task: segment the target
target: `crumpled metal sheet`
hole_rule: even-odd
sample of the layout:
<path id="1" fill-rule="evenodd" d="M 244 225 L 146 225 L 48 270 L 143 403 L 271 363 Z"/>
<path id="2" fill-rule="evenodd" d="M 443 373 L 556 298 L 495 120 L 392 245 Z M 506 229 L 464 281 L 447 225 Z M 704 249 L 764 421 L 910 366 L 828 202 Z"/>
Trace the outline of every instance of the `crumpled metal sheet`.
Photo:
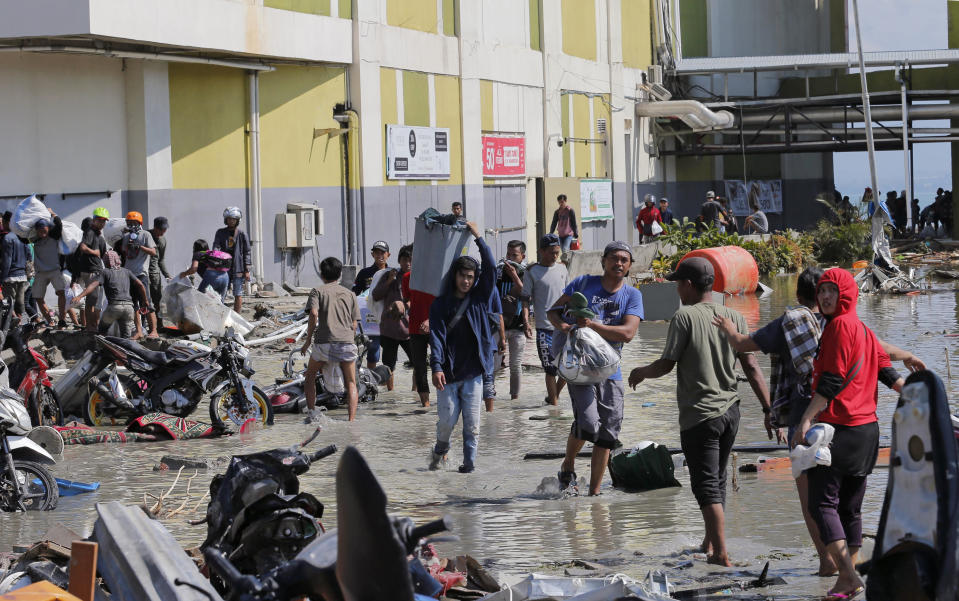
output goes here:
<path id="1" fill-rule="evenodd" d="M 159 522 L 148 517 L 141 508 L 114 502 L 96 504 L 96 509 L 99 516 L 95 524 L 93 537 L 99 545 L 98 570 L 109 588 L 113 599 L 117 601 L 223 601 L 208 580 L 199 573 L 196 566 L 165 527 Z"/>

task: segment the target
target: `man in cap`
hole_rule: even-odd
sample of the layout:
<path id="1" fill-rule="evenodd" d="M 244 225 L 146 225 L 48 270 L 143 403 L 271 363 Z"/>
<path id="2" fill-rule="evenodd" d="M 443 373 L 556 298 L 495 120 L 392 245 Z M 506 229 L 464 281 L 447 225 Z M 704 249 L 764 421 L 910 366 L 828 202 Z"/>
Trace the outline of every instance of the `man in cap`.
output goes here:
<path id="1" fill-rule="evenodd" d="M 669 200 L 665 197 L 661 197 L 659 200 L 659 211 L 661 216 L 661 220 L 664 226 L 668 226 L 672 225 L 674 217 L 673 213 L 669 207 Z"/>
<path id="2" fill-rule="evenodd" d="M 709 190 L 706 195 L 706 200 L 701 206 L 700 215 L 704 224 L 707 226 L 713 225 L 722 232 L 726 222 L 723 215 L 723 208 L 716 200 L 715 191 Z"/>
<path id="3" fill-rule="evenodd" d="M 644 200 L 644 208 L 640 210 L 636 220 L 636 226 L 640 234 L 643 243 L 653 242 L 659 234 L 653 232 L 653 224 L 656 223 L 662 224 L 662 217 L 659 211 L 655 206 L 655 197 L 651 194 L 646 194 Z"/>
<path id="4" fill-rule="evenodd" d="M 373 264 L 362 269 L 357 273 L 352 290 L 356 296 L 360 296 L 372 287 L 376 275 L 387 268 L 387 262 L 390 255 L 390 248 L 387 242 L 380 240 L 373 243 L 371 250 Z M 380 358 L 380 336 L 369 336 L 370 341 L 367 353 L 367 367 L 371 369 L 375 368 Z"/>
<path id="5" fill-rule="evenodd" d="M 153 227 L 149 232 L 155 245 L 156 253 L 150 257 L 149 270 L 150 296 L 157 311 L 158 325 L 162 324 L 160 309 L 160 303 L 163 285 L 163 278 L 172 278 L 165 264 L 165 255 L 167 244 L 165 234 L 169 227 L 168 218 L 159 215 L 153 219 Z"/>
<path id="6" fill-rule="evenodd" d="M 706 531 L 703 547 L 709 563 L 730 566 L 724 534 L 724 515 L 726 480 L 726 467 L 739 425 L 740 416 L 735 363 L 738 358 L 749 382 L 766 413 L 770 407 L 769 395 L 756 358 L 750 353 L 736 353 L 728 340 L 712 324 L 716 316 L 729 317 L 740 334 L 748 334 L 747 324 L 741 313 L 712 302 L 712 286 L 715 278 L 712 264 L 704 258 L 692 257 L 682 261 L 675 271 L 667 276 L 668 280 L 677 282 L 677 291 L 683 305 L 670 322 L 665 346 L 661 358 L 647 366 L 634 368 L 629 377 L 629 385 L 634 388 L 646 379 L 663 377 L 678 365 L 677 386 L 681 443 L 690 474 L 691 487 L 703 514 Z"/>
<path id="7" fill-rule="evenodd" d="M 632 340 L 644 315 L 641 293 L 629 284 L 627 278 L 633 259 L 630 248 L 625 242 L 615 241 L 606 246 L 602 258 L 603 276 L 584 275 L 570 282 L 548 313 L 549 319 L 558 332 L 554 340 L 554 355 L 563 345 L 570 331 L 576 328 L 591 328 L 620 352 L 623 344 Z M 589 495 L 598 495 L 611 450 L 616 447 L 623 417 L 623 391 L 621 370 L 599 384 L 583 384 L 567 383 L 574 413 L 574 421 L 568 438 L 565 458 L 558 475 L 561 488 L 566 489 L 577 480 L 574 467 L 576 457 L 587 440 L 593 443 Z M 579 302 L 573 303 L 574 295 Z"/>
<path id="8" fill-rule="evenodd" d="M 97 207 L 94 211 L 89 223 L 89 227 L 85 230 L 77 251 L 77 259 L 75 263 L 76 272 L 72 275 L 86 288 L 95 281 L 99 281 L 98 277 L 104 266 L 103 262 L 107 249 L 107 244 L 101 232 L 109 218 L 109 211 L 103 207 Z M 85 322 L 87 331 L 97 332 L 99 313 L 97 307 L 100 291 L 94 286 L 88 296 L 84 309 Z"/>
<path id="9" fill-rule="evenodd" d="M 554 364 L 551 351 L 554 327 L 548 316 L 547 312 L 561 296 L 569 281 L 569 275 L 566 266 L 559 260 L 562 252 L 560 237 L 551 233 L 543 236 L 539 241 L 538 262 L 528 268 L 523 277 L 523 294 L 531 304 L 535 318 L 537 352 L 545 373 L 545 381 L 547 393 L 546 403 L 555 406 L 558 402 L 558 396 L 565 384 L 564 380 L 557 378 L 557 369 Z"/>
<path id="10" fill-rule="evenodd" d="M 35 275 L 32 290 L 32 297 L 37 301 L 43 320 L 49 313 L 44 298 L 48 284 L 52 285 L 58 300 L 58 313 L 59 317 L 58 328 L 66 327 L 66 301 L 65 290 L 69 283 L 63 272 L 59 248 L 59 242 L 62 232 L 62 220 L 49 208 L 51 219 L 41 218 L 34 226 L 37 237 L 34 243 L 34 259 Z"/>

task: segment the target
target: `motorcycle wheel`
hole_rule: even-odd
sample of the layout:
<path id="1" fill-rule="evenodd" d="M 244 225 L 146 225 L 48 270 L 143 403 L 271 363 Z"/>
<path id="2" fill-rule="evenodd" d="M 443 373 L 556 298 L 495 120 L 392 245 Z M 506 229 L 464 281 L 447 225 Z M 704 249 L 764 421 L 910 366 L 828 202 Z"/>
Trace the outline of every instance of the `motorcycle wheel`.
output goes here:
<path id="1" fill-rule="evenodd" d="M 130 415 L 124 415 L 119 408 L 115 407 L 108 413 L 104 410 L 110 404 L 100 395 L 98 391 L 94 391 L 83 405 L 83 419 L 85 424 L 92 427 L 124 425 Z M 128 394 L 137 394 L 133 391 L 142 391 L 135 379 L 125 374 L 119 374 L 120 383 L 126 388 Z"/>
<path id="2" fill-rule="evenodd" d="M 63 425 L 63 418 L 61 406 L 54 390 L 38 384 L 33 390 L 28 401 L 28 409 L 30 416 L 32 426 L 35 427 L 43 425 L 50 426 L 59 426 Z"/>
<path id="3" fill-rule="evenodd" d="M 27 511 L 45 511 L 54 509 L 57 505 L 59 498 L 59 490 L 55 479 L 44 466 L 31 461 L 15 460 L 14 464 L 16 472 L 16 476 L 20 483 L 27 482 L 28 484 L 25 498 L 20 499 Z M 14 484 L 10 480 L 10 473 L 5 469 L 0 476 L 0 493 L 4 510 L 14 511 L 18 508 L 14 505 Z"/>
<path id="4" fill-rule="evenodd" d="M 251 410 L 240 414 L 233 405 L 233 400 L 238 391 L 231 386 L 210 400 L 210 418 L 215 427 L 229 429 L 234 426 L 239 429 L 248 419 L 253 417 L 263 425 L 272 425 L 274 421 L 274 414 L 272 404 L 265 392 L 257 386 L 253 386 L 253 396 L 257 406 Z"/>

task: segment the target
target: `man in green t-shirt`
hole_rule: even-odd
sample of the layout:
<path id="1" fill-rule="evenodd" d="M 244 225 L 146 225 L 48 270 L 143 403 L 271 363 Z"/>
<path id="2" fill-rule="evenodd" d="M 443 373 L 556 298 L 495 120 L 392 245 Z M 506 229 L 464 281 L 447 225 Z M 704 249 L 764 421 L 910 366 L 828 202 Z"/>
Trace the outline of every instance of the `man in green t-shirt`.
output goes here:
<path id="1" fill-rule="evenodd" d="M 629 385 L 634 388 L 645 379 L 663 377 L 677 365 L 677 397 L 682 447 L 690 475 L 691 487 L 703 514 L 706 530 L 703 546 L 709 563 L 730 566 L 724 535 L 724 515 L 727 463 L 738 430 L 740 417 L 735 362 L 738 357 L 751 387 L 767 412 L 770 405 L 768 391 L 755 356 L 749 353 L 737 353 L 716 327 L 710 327 L 715 315 L 731 318 L 740 333 L 747 334 L 748 329 L 742 314 L 712 301 L 713 267 L 705 258 L 693 257 L 683 261 L 666 279 L 677 282 L 677 291 L 683 305 L 670 322 L 665 348 L 660 359 L 646 366 L 634 369 L 629 376 Z"/>

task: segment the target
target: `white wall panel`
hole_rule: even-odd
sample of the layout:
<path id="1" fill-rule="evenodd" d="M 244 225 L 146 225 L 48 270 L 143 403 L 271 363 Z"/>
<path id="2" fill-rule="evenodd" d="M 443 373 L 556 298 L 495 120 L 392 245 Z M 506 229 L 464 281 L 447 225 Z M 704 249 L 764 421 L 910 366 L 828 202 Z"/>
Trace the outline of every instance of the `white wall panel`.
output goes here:
<path id="1" fill-rule="evenodd" d="M 1 54 L 0 62 L 0 125 L 4 141 L 0 148 L 0 195 L 19 194 L 29 192 L 89 192 L 120 189 L 126 186 L 126 132 L 124 84 L 121 61 L 101 58 L 57 55 Z"/>
<path id="2" fill-rule="evenodd" d="M 528 48 L 529 30 L 527 12 L 528 2 L 521 0 L 482 0 L 482 13 L 483 41 L 490 45 L 502 45 Z"/>

